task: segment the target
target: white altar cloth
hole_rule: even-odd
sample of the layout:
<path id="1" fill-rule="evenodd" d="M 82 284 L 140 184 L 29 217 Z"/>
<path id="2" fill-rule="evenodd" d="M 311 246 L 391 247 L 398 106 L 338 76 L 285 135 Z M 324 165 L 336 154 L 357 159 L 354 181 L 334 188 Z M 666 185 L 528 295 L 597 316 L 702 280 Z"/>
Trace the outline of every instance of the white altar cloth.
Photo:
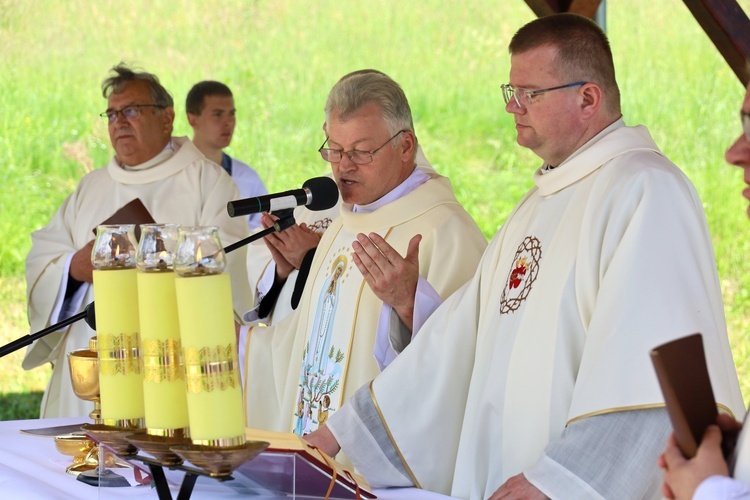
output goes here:
<path id="1" fill-rule="evenodd" d="M 53 437 L 24 434 L 19 430 L 65 425 L 90 421 L 87 417 L 5 421 L 0 421 L 0 497 L 48 500 L 55 499 L 77 499 L 158 498 L 156 489 L 149 486 L 102 488 L 93 487 L 78 481 L 74 476 L 65 473 L 65 468 L 72 463 L 72 457 L 61 454 L 56 449 Z M 207 477 L 199 477 L 190 498 L 198 500 L 210 498 L 238 498 L 243 496 L 221 483 Z M 451 498 L 443 495 L 414 488 L 378 489 L 373 491 L 381 500 L 438 500 Z M 183 472 L 166 470 L 173 498 L 176 498 Z M 265 498 L 257 496 L 252 498 L 260 500 Z M 119 474 L 123 469 L 115 469 Z"/>

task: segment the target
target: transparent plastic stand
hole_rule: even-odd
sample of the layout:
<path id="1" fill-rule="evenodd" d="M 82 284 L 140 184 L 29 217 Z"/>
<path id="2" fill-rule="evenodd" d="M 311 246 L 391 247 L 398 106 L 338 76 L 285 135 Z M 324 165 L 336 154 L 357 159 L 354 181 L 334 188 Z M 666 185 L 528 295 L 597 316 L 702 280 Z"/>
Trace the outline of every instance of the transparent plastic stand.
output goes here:
<path id="1" fill-rule="evenodd" d="M 241 488 L 248 484 L 265 492 L 300 499 L 319 499 L 326 498 L 340 500 L 345 500 L 358 498 L 356 488 L 339 480 L 335 481 L 331 474 L 299 454 L 291 452 L 264 452 L 250 461 L 242 465 L 235 471 L 234 475 L 238 480 L 236 485 Z M 340 477 L 336 479 L 345 479 Z"/>
<path id="2" fill-rule="evenodd" d="M 129 487 L 130 485 L 127 479 L 123 477 L 106 467 L 106 455 L 111 452 L 106 451 L 105 447 L 97 443 L 96 449 L 91 451 L 97 452 L 98 456 L 98 460 L 97 467 L 91 470 L 83 472 L 77 475 L 76 479 L 86 484 L 99 487 L 104 487 L 108 488 L 113 487 Z"/>
<path id="3" fill-rule="evenodd" d="M 188 500 L 195 490 L 196 482 L 201 479 L 199 488 L 201 496 L 211 493 L 213 483 L 217 483 L 213 491 L 233 492 L 245 496 L 266 499 L 283 498 L 305 500 L 315 500 L 319 499 L 340 500 L 375 498 L 370 492 L 360 491 L 343 477 L 332 478 L 331 474 L 299 454 L 291 452 L 266 451 L 241 465 L 229 476 L 211 478 L 208 472 L 194 466 L 188 462 L 175 466 L 165 466 L 154 459 L 142 453 L 132 456 L 123 457 L 135 467 L 146 468 L 151 475 L 159 500 L 173 500 L 165 468 L 183 473 L 176 500 Z M 169 472 L 169 478 L 174 484 L 175 474 Z"/>

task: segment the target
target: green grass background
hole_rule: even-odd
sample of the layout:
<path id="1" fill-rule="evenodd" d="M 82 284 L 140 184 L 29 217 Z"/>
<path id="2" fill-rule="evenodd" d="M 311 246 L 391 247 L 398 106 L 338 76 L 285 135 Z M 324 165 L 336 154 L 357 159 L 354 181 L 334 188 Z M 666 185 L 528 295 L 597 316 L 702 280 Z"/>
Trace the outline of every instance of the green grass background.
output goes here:
<path id="1" fill-rule="evenodd" d="M 490 238 L 531 183 L 531 175 L 540 160 L 515 144 L 512 118 L 505 113 L 499 86 L 508 80 L 507 43 L 516 29 L 535 16 L 522 0 L 422 0 L 414 3 L 389 0 L 326 2 L 321 0 L 187 1 L 0 0 L 0 259 L 0 344 L 29 333 L 25 313 L 24 258 L 30 247 L 30 233 L 45 224 L 84 173 L 105 163 L 112 153 L 105 125 L 97 115 L 107 107 L 99 86 L 111 67 L 122 60 L 158 74 L 177 102 L 176 135 L 190 132 L 184 114 L 184 96 L 191 85 L 202 79 L 219 79 L 233 87 L 239 119 L 230 153 L 256 167 L 271 191 L 289 189 L 328 169 L 315 151 L 322 141 L 323 106 L 328 90 L 340 76 L 355 69 L 376 68 L 389 74 L 403 86 L 412 106 L 418 138 L 434 166 L 452 179 L 457 195 Z M 663 151 L 689 175 L 702 197 L 714 243 L 734 354 L 746 401 L 750 399 L 750 343 L 746 337 L 750 315 L 750 270 L 746 260 L 750 236 L 740 170 L 725 165 L 722 153 L 741 131 L 738 114 L 743 88 L 681 0 L 608 0 L 607 23 L 623 97 L 624 114 L 627 124 L 646 124 Z M 20 370 L 21 352 L 0 359 L 0 419 L 34 417 L 50 368 Z M 750 0 L 739 2 L 750 13 Z"/>

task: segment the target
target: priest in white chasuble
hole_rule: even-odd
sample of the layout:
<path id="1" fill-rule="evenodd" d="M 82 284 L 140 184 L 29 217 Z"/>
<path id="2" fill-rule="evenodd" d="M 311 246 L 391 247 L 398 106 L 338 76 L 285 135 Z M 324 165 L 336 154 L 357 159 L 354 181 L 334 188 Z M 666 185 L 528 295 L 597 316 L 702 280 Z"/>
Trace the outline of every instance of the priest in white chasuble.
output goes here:
<path id="1" fill-rule="evenodd" d="M 96 227 L 130 202 L 139 199 L 154 222 L 196 226 L 217 226 L 222 244 L 226 246 L 248 236 L 247 224 L 242 218 L 230 219 L 226 209 L 227 202 L 238 197 L 237 187 L 223 169 L 209 160 L 185 137 L 172 137 L 174 114 L 172 97 L 153 74 L 133 70 L 121 64 L 113 68 L 114 74 L 103 82 L 102 89 L 108 105 L 102 116 L 107 122 L 115 155 L 105 167 L 93 171 L 83 177 L 73 193 L 66 199 L 48 224 L 32 234 L 32 247 L 26 260 L 28 310 L 31 331 L 35 332 L 77 314 L 93 301 L 91 253 Z M 78 399 L 72 391 L 67 353 L 88 347 L 89 338 L 97 334 L 83 321 L 79 321 L 59 331 L 37 340 L 28 349 L 22 366 L 28 370 L 50 361 L 55 366 L 42 403 L 41 417 L 81 416 L 90 413 L 92 402 Z M 247 278 L 245 247 L 227 254 L 227 270 L 231 277 L 234 307 L 237 318 L 252 304 Z"/>
<path id="2" fill-rule="evenodd" d="M 745 413 L 727 336 L 720 288 L 711 242 L 701 202 L 688 178 L 663 155 L 644 126 L 629 127 L 623 122 L 612 54 L 605 33 L 591 20 L 571 13 L 538 18 L 520 29 L 510 41 L 510 83 L 502 86 L 507 112 L 513 114 L 518 144 L 534 151 L 544 162 L 534 174 L 534 186 L 520 201 L 491 242 L 473 278 L 432 313 L 409 346 L 373 382 L 366 384 L 307 439 L 332 456 L 341 449 L 373 487 L 414 485 L 463 499 L 531 498 L 622 499 L 660 498 L 661 475 L 656 463 L 671 426 L 649 353 L 657 345 L 697 332 L 702 334 L 717 407 L 736 417 Z"/>
<path id="3" fill-rule="evenodd" d="M 306 206 L 298 206 L 294 211 L 295 226 L 274 235 L 292 263 L 283 272 L 277 265 L 264 239 L 257 240 L 247 246 L 247 264 L 250 286 L 254 291 L 255 309 L 246 316 L 246 321 L 273 325 L 280 322 L 292 313 L 298 306 L 308 275 L 309 267 L 321 236 L 340 212 L 341 197 L 331 209 L 316 211 L 309 210 Z M 417 167 L 432 172 L 431 166 L 419 144 L 415 161 Z M 275 221 L 270 215 L 264 213 L 262 219 L 264 227 L 271 227 Z M 309 233 L 317 236 L 310 242 Z M 240 346 L 241 356 L 244 351 L 244 346 Z"/>
<path id="4" fill-rule="evenodd" d="M 330 164 L 342 198 L 341 213 L 324 232 L 316 251 L 298 308 L 287 319 L 271 327 L 252 327 L 247 334 L 243 380 L 246 389 L 248 426 L 307 434 L 337 412 L 343 402 L 361 385 L 375 376 L 412 340 L 410 330 L 432 311 L 428 308 L 407 312 L 401 305 L 414 303 L 414 295 L 425 295 L 437 304 L 471 278 L 487 240 L 455 197 L 449 180 L 429 167 L 415 164 L 418 146 L 408 102 L 400 86 L 381 72 L 366 70 L 347 75 L 332 88 L 326 106 L 325 141 L 319 152 Z M 377 259 L 404 266 L 391 282 L 395 292 L 371 288 L 352 257 L 359 239 L 387 243 L 391 251 L 377 252 Z M 400 335 L 389 338 L 385 327 L 377 334 L 378 323 L 385 325 L 396 322 L 408 325 Z M 400 286 L 407 275 L 414 277 L 415 286 L 409 289 Z M 384 305 L 384 293 L 394 302 Z"/>

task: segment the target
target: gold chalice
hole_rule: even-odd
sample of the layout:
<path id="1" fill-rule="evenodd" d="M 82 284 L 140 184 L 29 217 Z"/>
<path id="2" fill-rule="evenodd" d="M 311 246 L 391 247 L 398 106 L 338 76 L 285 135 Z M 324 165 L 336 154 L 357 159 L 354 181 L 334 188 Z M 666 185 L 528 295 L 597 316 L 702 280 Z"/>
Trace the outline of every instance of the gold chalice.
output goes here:
<path id="1" fill-rule="evenodd" d="M 89 341 L 89 348 L 78 350 L 68 353 L 71 380 L 74 392 L 78 398 L 88 401 L 94 402 L 94 409 L 89 413 L 89 417 L 93 420 L 95 424 L 102 424 L 100 400 L 99 379 L 99 368 L 96 337 L 92 337 Z"/>
<path id="2" fill-rule="evenodd" d="M 94 402 L 94 409 L 89 413 L 89 417 L 96 423 L 102 424 L 100 404 L 97 347 L 96 337 L 92 337 L 89 341 L 89 349 L 81 349 L 68 353 L 68 357 L 71 380 L 74 392 L 78 398 Z M 57 436 L 55 440 L 60 452 L 74 456 L 73 464 L 67 467 L 66 472 L 76 475 L 82 472 L 98 469 L 98 445 L 84 436 L 76 438 L 61 436 Z M 71 441 L 76 445 L 70 446 Z"/>
<path id="3" fill-rule="evenodd" d="M 66 469 L 68 473 L 79 476 L 79 480 L 92 484 L 107 486 L 108 481 L 113 480 L 117 483 L 111 485 L 128 486 L 127 480 L 108 471 L 104 467 L 119 467 L 115 455 L 105 452 L 103 458 L 100 449 L 97 443 L 82 436 L 80 440 L 58 436 L 56 440 L 56 444 L 61 452 L 69 455 L 60 447 L 65 447 L 69 450 L 78 445 L 83 455 L 74 454 L 73 464 Z M 89 340 L 89 348 L 76 350 L 68 354 L 71 380 L 74 392 L 78 398 L 94 402 L 94 409 L 88 414 L 96 426 L 102 426 L 99 379 L 99 367 L 96 335 Z M 101 464 L 102 458 L 106 464 Z"/>

